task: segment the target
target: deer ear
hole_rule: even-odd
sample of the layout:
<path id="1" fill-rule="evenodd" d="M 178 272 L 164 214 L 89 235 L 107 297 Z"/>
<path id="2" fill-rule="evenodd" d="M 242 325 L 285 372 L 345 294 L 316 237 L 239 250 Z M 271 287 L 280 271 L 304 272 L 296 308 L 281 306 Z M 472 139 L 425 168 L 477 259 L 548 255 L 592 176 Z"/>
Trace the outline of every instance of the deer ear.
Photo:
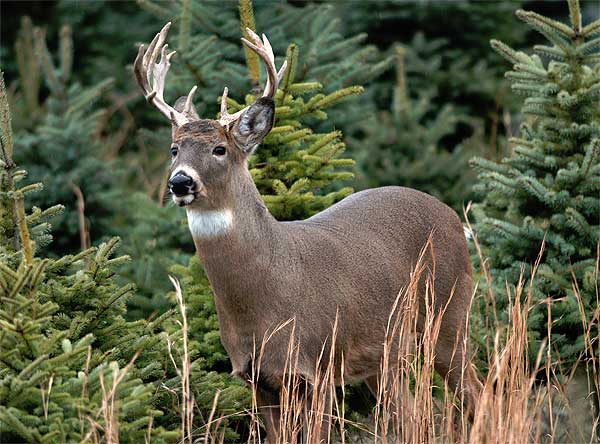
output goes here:
<path id="1" fill-rule="evenodd" d="M 261 141 L 265 138 L 272 128 L 274 123 L 275 109 L 274 101 L 270 98 L 266 97 L 262 97 L 249 107 L 234 124 L 230 131 L 233 138 L 237 146 L 246 154 L 251 154 L 256 148 Z"/>

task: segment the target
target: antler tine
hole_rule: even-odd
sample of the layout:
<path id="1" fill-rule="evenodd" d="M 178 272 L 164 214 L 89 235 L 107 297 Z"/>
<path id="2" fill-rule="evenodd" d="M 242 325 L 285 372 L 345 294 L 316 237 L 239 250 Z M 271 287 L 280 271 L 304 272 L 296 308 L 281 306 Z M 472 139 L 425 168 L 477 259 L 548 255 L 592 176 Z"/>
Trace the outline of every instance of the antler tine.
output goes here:
<path id="1" fill-rule="evenodd" d="M 262 40 L 255 32 L 248 28 L 245 28 L 251 41 L 245 38 L 241 39 L 243 43 L 260 56 L 265 64 L 267 72 L 267 79 L 262 97 L 274 98 L 278 88 L 279 83 L 283 76 L 287 67 L 287 60 L 283 63 L 279 71 L 276 70 L 275 63 L 275 59 L 272 47 L 266 35 L 262 34 Z M 225 86 L 221 100 L 221 117 L 219 121 L 223 126 L 227 126 L 235 121 L 243 114 L 247 107 L 233 114 L 229 114 L 227 110 L 227 104 L 228 88 Z"/>
<path id="2" fill-rule="evenodd" d="M 275 62 L 274 53 L 271 45 L 266 35 L 262 33 L 262 38 L 266 49 L 269 56 L 270 63 L 275 69 Z M 276 80 L 274 89 L 273 94 L 277 93 L 278 86 L 284 74 L 287 67 L 287 60 L 285 60 L 280 69 L 276 74 Z M 268 76 L 267 80 L 267 84 L 265 86 L 265 93 L 270 89 L 271 85 L 271 76 Z"/>
<path id="3" fill-rule="evenodd" d="M 221 116 L 219 122 L 221 125 L 226 127 L 237 120 L 246 110 L 249 107 L 246 107 L 239 111 L 233 114 L 229 114 L 227 107 L 228 88 L 225 87 L 222 94 L 220 110 L 221 112 Z"/>
<path id="4" fill-rule="evenodd" d="M 227 106 L 228 88 L 224 87 L 221 100 L 220 111 L 222 116 L 228 115 Z"/>
<path id="5" fill-rule="evenodd" d="M 134 72 L 136 79 L 142 90 L 147 101 L 151 103 L 164 115 L 171 120 L 174 125 L 181 126 L 190 121 L 189 114 L 192 107 L 192 99 L 197 87 L 193 87 L 187 97 L 184 105 L 183 112 L 179 112 L 165 102 L 164 97 L 164 91 L 166 76 L 170 67 L 170 59 L 175 53 L 175 51 L 168 53 L 168 44 L 164 44 L 171 24 L 169 21 L 153 39 L 146 50 L 144 52 L 144 46 L 140 45 L 137 56 L 134 63 Z M 159 53 L 160 55 L 160 61 L 156 63 Z"/>
<path id="6" fill-rule="evenodd" d="M 262 97 L 268 97 L 273 98 L 277 90 L 278 84 L 278 74 L 276 70 L 273 51 L 269 41 L 264 34 L 262 40 L 255 32 L 248 28 L 245 28 L 249 36 L 253 41 L 252 42 L 244 38 L 241 39 L 243 43 L 259 55 L 265 64 L 268 77 Z"/>

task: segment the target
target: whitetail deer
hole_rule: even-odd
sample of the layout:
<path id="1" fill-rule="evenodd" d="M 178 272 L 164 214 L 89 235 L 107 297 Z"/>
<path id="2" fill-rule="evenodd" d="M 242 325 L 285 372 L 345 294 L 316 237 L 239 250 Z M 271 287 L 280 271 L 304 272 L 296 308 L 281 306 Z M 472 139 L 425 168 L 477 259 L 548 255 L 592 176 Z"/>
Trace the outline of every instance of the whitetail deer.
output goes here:
<path id="1" fill-rule="evenodd" d="M 400 291 L 406 286 L 422 248 L 431 239 L 431 249 L 425 256 L 426 265 L 436 272 L 432 279 L 437 310 L 445 307 L 436 352 L 436 370 L 448 380 L 450 386 L 463 394 L 468 405 L 473 406 L 481 386 L 469 362 L 465 326 L 472 293 L 471 265 L 462 224 L 454 211 L 433 197 L 415 190 L 401 187 L 386 187 L 358 192 L 307 220 L 292 222 L 278 222 L 266 208 L 248 170 L 248 158 L 273 127 L 275 115 L 274 98 L 286 66 L 276 71 L 273 52 L 268 40 L 248 31 L 251 40 L 241 40 L 265 62 L 268 78 L 263 95 L 250 106 L 232 115 L 227 112 L 227 87 L 223 92 L 220 120 L 199 119 L 192 102 L 195 87 L 171 108 L 163 98 L 165 79 L 173 52 L 167 54 L 168 23 L 156 36 L 145 52 L 142 44 L 134 64 L 134 72 L 147 100 L 158 108 L 172 123 L 172 171 L 169 184 L 175 203 L 186 208 L 190 231 L 214 292 L 222 342 L 229 355 L 234 374 L 248 379 L 256 346 L 264 336 L 288 319 L 295 319 L 294 340 L 301 346 L 297 371 L 309 383 L 315 379 L 315 363 L 332 332 L 332 323 L 339 318 L 335 355 L 344 357 L 344 376 L 346 380 L 364 380 L 376 392 L 386 326 L 393 305 Z M 289 336 L 280 332 L 270 339 L 263 350 L 256 401 L 265 415 L 268 440 L 277 441 L 279 429 L 279 396 L 285 365 Z"/>

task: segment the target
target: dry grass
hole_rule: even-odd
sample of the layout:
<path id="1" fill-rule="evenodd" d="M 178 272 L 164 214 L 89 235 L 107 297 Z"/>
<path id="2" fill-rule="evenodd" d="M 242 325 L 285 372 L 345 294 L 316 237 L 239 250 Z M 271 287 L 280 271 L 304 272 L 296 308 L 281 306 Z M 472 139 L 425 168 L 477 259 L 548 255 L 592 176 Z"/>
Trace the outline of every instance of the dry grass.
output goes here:
<path id="1" fill-rule="evenodd" d="M 486 351 L 488 372 L 483 381 L 483 391 L 470 421 L 460 394 L 451 391 L 445 383 L 440 388 L 444 396 L 435 396 L 434 347 L 440 328 L 440 315 L 432 311 L 434 292 L 431 282 L 427 285 L 424 330 L 416 335 L 417 303 L 416 284 L 422 271 L 416 267 L 410 285 L 399 294 L 389 318 L 380 383 L 372 418 L 364 424 L 357 424 L 344 417 L 344 389 L 339 400 L 334 382 L 335 369 L 333 355 L 320 357 L 317 367 L 320 379 L 314 382 L 314 396 L 309 396 L 294 374 L 299 350 L 293 339 L 293 326 L 288 349 L 287 372 L 280 402 L 282 412 L 280 424 L 282 432 L 277 443 L 319 443 L 322 437 L 318 431 L 324 426 L 327 443 L 466 443 L 598 443 L 598 413 L 594 411 L 592 399 L 600 390 L 599 361 L 588 356 L 598 356 L 599 337 L 592 337 L 593 326 L 587 323 L 580 298 L 580 311 L 586 335 L 587 359 L 571 370 L 561 372 L 560 363 L 552 362 L 549 345 L 543 344 L 534 362 L 530 362 L 527 330 L 528 316 L 531 310 L 535 277 L 543 247 L 529 279 L 522 278 L 509 297 L 510 325 L 501 325 L 491 312 L 488 320 L 491 337 Z M 262 442 L 260 420 L 255 403 L 249 417 L 252 432 L 248 442 L 254 444 Z M 495 310 L 495 296 L 490 290 L 479 297 L 486 298 L 485 304 Z M 261 371 L 254 368 L 250 385 L 254 389 Z M 260 368 L 261 351 L 271 337 L 265 337 L 258 348 L 258 364 Z M 490 276 L 484 258 L 480 256 L 484 279 Z M 204 442 L 220 443 L 220 437 L 207 435 Z M 596 324 L 600 316 L 600 306 L 592 318 Z M 332 333 L 332 343 L 336 340 L 337 318 Z M 553 320 L 549 316 L 547 329 L 549 338 Z M 339 380 L 343 381 L 343 360 Z M 580 393 L 573 395 L 574 386 Z M 547 300 L 548 314 L 552 314 Z M 480 251 L 475 237 L 476 250 Z M 575 283 L 574 291 L 579 294 Z"/>
<path id="2" fill-rule="evenodd" d="M 102 401 L 100 409 L 93 415 L 82 416 L 80 412 L 82 427 L 86 427 L 88 431 L 82 440 L 82 443 L 102 444 L 119 444 L 119 404 L 117 396 L 117 391 L 119 386 L 127 376 L 141 352 L 139 349 L 134 355 L 126 366 L 122 369 L 120 369 L 117 362 L 110 362 L 109 367 L 111 374 L 107 382 L 103 370 L 101 370 L 99 378 L 102 394 Z M 89 364 L 91 355 L 89 349 L 88 350 L 82 395 L 85 395 L 87 381 L 89 376 Z M 102 421 L 98 421 L 101 417 Z"/>
<path id="3" fill-rule="evenodd" d="M 249 424 L 248 444 L 265 442 L 261 416 L 256 405 L 256 383 L 259 379 L 262 352 L 271 338 L 285 327 L 290 327 L 291 332 L 287 352 L 286 371 L 280 401 L 281 415 L 279 440 L 270 444 L 362 443 L 383 444 L 400 442 L 409 444 L 438 443 L 498 443 L 598 443 L 599 417 L 592 400 L 600 389 L 600 362 L 590 356 L 599 356 L 600 338 L 591 336 L 600 317 L 600 306 L 588 324 L 580 298 L 579 307 L 586 338 L 586 354 L 577 367 L 561 372 L 561 364 L 552 361 L 548 345 L 544 343 L 534 362 L 530 362 L 527 330 L 528 316 L 531 310 L 535 276 L 542 252 L 529 279 L 522 278 L 509 297 L 509 325 L 500 324 L 495 315 L 495 297 L 492 291 L 476 292 L 490 310 L 486 322 L 490 337 L 486 347 L 487 369 L 480 398 L 472 417 L 468 416 L 461 393 L 451 391 L 445 381 L 437 387 L 434 375 L 435 345 L 440 329 L 441 315 L 433 310 L 434 287 L 431 280 L 426 286 L 424 322 L 421 333 L 417 335 L 418 302 L 417 283 L 423 270 L 417 265 L 407 288 L 400 292 L 390 313 L 375 405 L 372 416 L 361 424 L 345 418 L 343 357 L 337 363 L 333 356 L 339 319 L 334 322 L 329 348 L 324 348 L 316 365 L 317 380 L 313 382 L 311 391 L 296 374 L 300 346 L 294 342 L 294 320 L 286 321 L 257 344 L 249 384 L 254 393 L 251 411 L 247 413 Z M 181 315 L 183 350 L 180 365 L 171 359 L 181 378 L 181 443 L 218 444 L 224 442 L 218 426 L 226 419 L 215 414 L 219 393 L 215 397 L 211 413 L 201 430 L 192 430 L 194 402 L 189 384 L 190 363 L 187 347 L 187 322 L 183 297 L 178 282 L 174 282 Z M 118 443 L 118 424 L 114 424 L 115 413 L 112 409 L 115 387 L 107 391 L 102 413 L 112 430 L 105 430 L 105 442 Z M 474 241 L 483 267 L 482 279 L 491 279 L 475 237 Z M 547 329 L 549 338 L 553 320 L 549 316 Z M 335 386 L 342 382 L 342 388 L 338 393 Z M 122 380 L 121 375 L 115 375 L 114 381 Z M 573 290 L 580 295 L 575 283 Z"/>

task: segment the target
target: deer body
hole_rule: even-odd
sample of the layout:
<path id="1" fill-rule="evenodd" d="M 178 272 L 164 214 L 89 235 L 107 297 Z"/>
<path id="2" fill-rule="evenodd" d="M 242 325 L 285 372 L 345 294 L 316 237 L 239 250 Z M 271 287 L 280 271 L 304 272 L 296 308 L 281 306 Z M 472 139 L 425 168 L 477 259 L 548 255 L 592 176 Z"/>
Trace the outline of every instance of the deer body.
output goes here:
<path id="1" fill-rule="evenodd" d="M 432 232 L 436 263 L 435 267 L 437 303 L 443 308 L 455 287 L 453 299 L 444 318 L 464 321 L 471 294 L 470 263 L 462 225 L 453 211 L 429 195 L 408 188 L 386 187 L 357 193 L 311 218 L 301 222 L 277 222 L 262 204 L 257 192 L 240 199 L 251 207 L 234 213 L 230 231 L 215 238 L 194 238 L 213 289 L 221 328 L 222 341 L 230 357 L 234 373 L 243 377 L 250 373 L 251 360 L 264 337 L 288 319 L 295 319 L 296 340 L 301 346 L 299 369 L 308 379 L 314 378 L 315 363 L 327 338 L 331 336 L 336 313 L 340 319 L 336 343 L 345 358 L 344 378 L 358 380 L 377 374 L 380 364 L 388 319 L 398 293 L 407 286 L 421 251 Z M 289 330 L 283 330 L 266 344 L 260 372 L 272 378 L 275 385 L 283 377 Z M 441 341 L 448 337 L 451 353 L 458 328 L 454 325 L 448 331 L 442 330 Z"/>
<path id="2" fill-rule="evenodd" d="M 252 41 L 242 40 L 265 61 L 268 75 L 265 93 L 252 105 L 232 115 L 227 112 L 227 88 L 223 94 L 220 120 L 200 119 L 191 102 L 195 87 L 172 108 L 163 99 L 164 82 L 172 54 L 167 54 L 166 35 L 169 28 L 168 23 L 145 50 L 142 45 L 134 64 L 134 72 L 147 100 L 155 105 L 172 123 L 172 171 L 169 184 L 175 203 L 186 208 L 191 234 L 214 291 L 222 341 L 230 357 L 234 374 L 249 381 L 256 366 L 261 366 L 256 395 L 266 419 L 267 436 L 276 442 L 279 432 L 279 394 L 286 371 L 290 334 L 299 351 L 296 371 L 309 385 L 319 377 L 316 364 L 321 354 L 334 356 L 336 383 L 341 383 L 342 369 L 345 381 L 364 380 L 376 392 L 388 321 L 399 293 L 408 286 L 419 257 L 426 271 L 418 278 L 419 310 L 424 310 L 426 285 L 432 285 L 435 290 L 435 311 L 443 314 L 435 352 L 436 370 L 464 395 L 468 405 L 474 406 L 480 384 L 468 363 L 466 322 L 472 291 L 471 266 L 462 224 L 453 210 L 429 195 L 408 188 L 386 187 L 358 192 L 305 221 L 277 222 L 266 208 L 248 170 L 248 158 L 272 128 L 275 116 L 274 96 L 286 64 L 277 72 L 271 47 L 265 36 L 261 39 L 248 29 Z M 331 350 L 333 327 L 337 320 L 335 348 Z"/>

